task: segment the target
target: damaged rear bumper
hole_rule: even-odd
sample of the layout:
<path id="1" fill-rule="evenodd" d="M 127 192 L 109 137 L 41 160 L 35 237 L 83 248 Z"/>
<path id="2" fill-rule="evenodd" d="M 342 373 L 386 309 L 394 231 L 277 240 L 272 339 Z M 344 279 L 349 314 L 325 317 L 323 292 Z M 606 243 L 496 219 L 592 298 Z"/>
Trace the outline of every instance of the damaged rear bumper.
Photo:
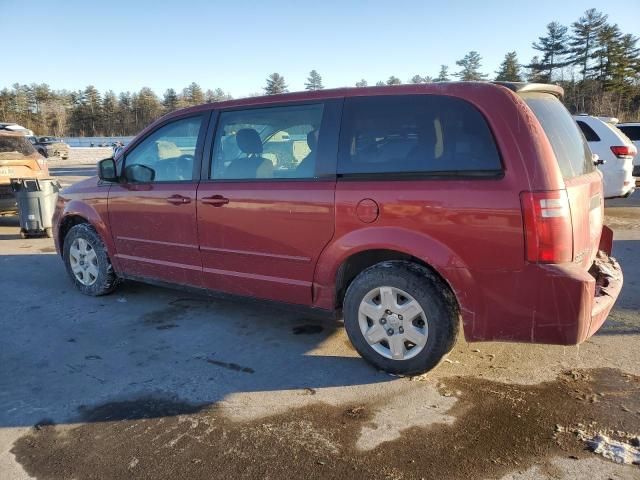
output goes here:
<path id="1" fill-rule="evenodd" d="M 554 288 L 546 290 L 543 294 L 546 298 L 538 318 L 534 320 L 532 341 L 536 343 L 553 343 L 566 345 L 579 344 L 591 337 L 603 324 L 614 305 L 623 285 L 623 272 L 617 261 L 611 255 L 613 232 L 604 225 L 598 252 L 591 267 L 586 271 L 578 265 L 558 266 L 552 272 L 553 280 L 549 282 Z"/>
<path id="2" fill-rule="evenodd" d="M 618 262 L 610 256 L 612 244 L 612 232 L 606 225 L 602 231 L 598 254 L 589 269 L 578 263 L 554 264 L 527 264 L 523 270 L 518 272 L 493 272 L 476 278 L 477 284 L 482 286 L 478 291 L 473 310 L 462 310 L 467 341 L 509 341 L 547 344 L 574 345 L 583 342 L 593 335 L 603 324 L 612 308 L 622 288 L 623 274 Z"/>
<path id="3" fill-rule="evenodd" d="M 621 290 L 623 282 L 623 276 L 621 268 L 617 261 L 605 252 L 600 249 L 589 272 L 595 278 L 595 294 L 592 307 L 590 324 L 586 337 L 578 341 L 584 341 L 591 336 L 602 326 L 614 304 Z"/>

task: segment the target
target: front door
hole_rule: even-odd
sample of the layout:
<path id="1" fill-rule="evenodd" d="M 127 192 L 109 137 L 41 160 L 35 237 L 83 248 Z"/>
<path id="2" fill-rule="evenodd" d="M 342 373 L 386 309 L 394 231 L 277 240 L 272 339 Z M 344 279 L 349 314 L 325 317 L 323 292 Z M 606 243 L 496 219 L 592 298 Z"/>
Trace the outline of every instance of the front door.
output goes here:
<path id="1" fill-rule="evenodd" d="M 335 161 L 337 146 L 337 104 L 333 102 L 300 105 L 278 106 L 220 112 L 212 149 L 209 180 L 201 182 L 198 191 L 198 218 L 200 245 L 203 265 L 203 282 L 206 287 L 231 293 L 305 305 L 312 304 L 312 284 L 316 260 L 334 234 Z"/>
<path id="2" fill-rule="evenodd" d="M 123 273 L 132 276 L 194 286 L 202 286 L 202 268 L 198 247 L 196 216 L 196 197 L 199 163 L 198 159 L 201 154 L 201 133 L 204 129 L 206 115 L 199 115 L 176 119 L 160 126 L 149 134 L 125 155 L 122 173 L 124 181 L 111 187 L 108 202 L 109 217 L 113 239 L 116 247 L 116 261 Z"/>

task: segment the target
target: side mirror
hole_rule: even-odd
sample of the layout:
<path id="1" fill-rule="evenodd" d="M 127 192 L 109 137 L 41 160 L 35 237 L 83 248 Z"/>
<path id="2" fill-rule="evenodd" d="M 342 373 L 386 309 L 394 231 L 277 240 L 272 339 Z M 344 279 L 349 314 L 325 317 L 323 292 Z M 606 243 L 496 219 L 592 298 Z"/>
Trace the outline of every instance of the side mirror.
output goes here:
<path id="1" fill-rule="evenodd" d="M 125 167 L 124 176 L 126 180 L 132 183 L 147 183 L 152 182 L 155 178 L 155 170 L 145 165 L 139 164 L 133 164 Z"/>
<path id="2" fill-rule="evenodd" d="M 602 159 L 601 160 L 597 154 L 592 154 L 592 160 L 594 165 L 596 166 L 605 164 L 606 161 Z"/>
<path id="3" fill-rule="evenodd" d="M 98 175 L 100 180 L 108 182 L 117 182 L 118 180 L 115 160 L 112 158 L 108 158 L 98 162 Z"/>

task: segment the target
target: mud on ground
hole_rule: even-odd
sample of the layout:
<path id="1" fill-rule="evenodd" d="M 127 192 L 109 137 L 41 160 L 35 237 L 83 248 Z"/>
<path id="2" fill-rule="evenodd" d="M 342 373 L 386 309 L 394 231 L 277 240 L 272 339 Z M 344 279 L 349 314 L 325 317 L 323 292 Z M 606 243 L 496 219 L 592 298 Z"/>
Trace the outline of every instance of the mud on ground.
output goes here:
<path id="1" fill-rule="evenodd" d="M 609 369 L 564 372 L 554 381 L 530 386 L 512 385 L 468 377 L 452 378 L 440 383 L 437 388 L 444 396 L 456 394 L 457 400 L 448 413 L 456 419 L 451 424 L 439 423 L 426 428 L 411 428 L 403 432 L 399 439 L 383 443 L 370 450 L 357 449 L 358 439 L 374 415 L 376 404 L 355 404 L 344 406 L 314 404 L 278 415 L 247 422 L 231 421 L 216 407 L 206 408 L 167 399 L 147 398 L 131 401 L 110 403 L 78 412 L 79 425 L 47 425 L 45 421 L 16 442 L 12 452 L 28 473 L 40 479 L 97 478 L 127 479 L 132 478 L 268 478 L 275 479 L 306 478 L 360 478 L 383 479 L 416 478 L 458 479 L 463 478 L 498 478 L 512 471 L 523 471 L 534 465 L 551 468 L 547 463 L 548 458 L 563 457 L 577 461 L 592 455 L 574 431 L 605 431 L 615 438 L 626 439 L 627 432 L 640 432 L 640 378 Z M 394 408 L 403 409 L 402 402 Z"/>

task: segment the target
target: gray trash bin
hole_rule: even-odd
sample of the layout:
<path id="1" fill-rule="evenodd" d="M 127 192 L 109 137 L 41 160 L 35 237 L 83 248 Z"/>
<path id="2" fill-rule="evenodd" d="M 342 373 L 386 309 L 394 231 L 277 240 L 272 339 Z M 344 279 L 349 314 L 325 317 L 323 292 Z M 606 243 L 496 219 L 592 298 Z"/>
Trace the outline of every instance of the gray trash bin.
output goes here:
<path id="1" fill-rule="evenodd" d="M 60 185 L 58 181 L 54 179 L 45 179 L 24 178 L 20 179 L 11 179 L 11 187 L 14 193 L 18 207 L 21 229 L 20 233 L 23 238 L 31 236 L 44 235 L 48 237 L 52 237 L 52 219 L 56 204 Z"/>

